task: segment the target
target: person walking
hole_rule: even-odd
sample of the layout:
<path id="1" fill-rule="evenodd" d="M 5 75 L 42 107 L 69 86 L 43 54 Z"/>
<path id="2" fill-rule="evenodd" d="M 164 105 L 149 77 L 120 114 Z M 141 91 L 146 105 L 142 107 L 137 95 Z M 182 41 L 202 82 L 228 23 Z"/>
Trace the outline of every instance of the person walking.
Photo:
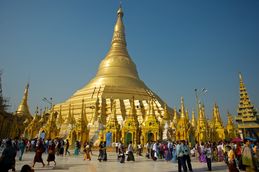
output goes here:
<path id="1" fill-rule="evenodd" d="M 65 157 L 67 154 L 67 152 L 69 156 L 70 154 L 69 148 L 70 144 L 68 139 L 66 139 L 65 150 Z"/>
<path id="2" fill-rule="evenodd" d="M 128 147 L 128 151 L 127 149 L 128 153 L 127 161 L 135 161 L 134 154 L 133 155 L 133 150 L 132 141 L 130 141 Z"/>
<path id="3" fill-rule="evenodd" d="M 12 146 L 12 142 L 9 138 L 6 142 L 6 146 L 3 151 L 0 160 L 1 158 L 0 167 L 1 171 L 4 172 L 8 172 L 9 169 L 13 169 L 15 165 L 15 163 L 16 149 Z"/>
<path id="4" fill-rule="evenodd" d="M 229 146 L 226 146 L 227 153 L 228 157 L 228 165 L 227 163 L 229 171 L 230 172 L 239 172 L 239 169 L 238 171 L 237 166 L 235 160 L 235 155 L 233 149 L 232 150 L 231 146 L 227 145 Z"/>
<path id="5" fill-rule="evenodd" d="M 118 157 L 118 159 L 120 163 L 124 163 L 125 161 L 125 152 L 124 154 L 125 150 L 124 146 L 122 142 L 119 142 L 118 149 L 118 154 L 119 152 Z"/>
<path id="6" fill-rule="evenodd" d="M 140 142 L 137 146 L 137 148 L 138 156 L 142 156 L 142 146 Z"/>
<path id="7" fill-rule="evenodd" d="M 41 139 L 40 138 L 37 142 L 36 147 L 36 152 L 34 158 L 33 164 L 32 167 L 34 167 L 35 163 L 38 162 L 42 163 L 43 167 L 45 166 L 45 162 L 44 164 L 42 157 L 42 153 L 44 152 L 44 147 L 43 143 Z"/>
<path id="8" fill-rule="evenodd" d="M 206 159 L 208 170 L 209 171 L 213 170 L 212 169 L 211 160 L 212 162 L 212 151 L 211 146 L 208 142 L 205 146 L 204 152 L 205 152 Z"/>
<path id="9" fill-rule="evenodd" d="M 151 153 L 151 157 L 155 162 L 158 158 L 159 152 L 159 148 L 158 147 L 159 143 L 157 142 L 158 143 L 154 142 L 153 143 Z"/>
<path id="10" fill-rule="evenodd" d="M 176 145 L 177 144 L 173 143 L 172 154 L 172 162 L 175 163 L 177 162 L 177 158 Z"/>
<path id="11" fill-rule="evenodd" d="M 100 163 L 102 160 L 105 161 L 105 148 L 106 150 L 104 142 L 102 140 L 99 145 L 99 152 L 98 159 Z"/>
<path id="12" fill-rule="evenodd" d="M 250 147 L 250 141 L 246 139 L 244 139 L 244 142 L 245 144 L 242 151 L 242 163 L 245 167 L 245 171 L 248 172 L 254 172 L 254 166 L 252 158 L 252 151 Z"/>
<path id="13" fill-rule="evenodd" d="M 183 154 L 184 156 L 183 152 L 184 154 L 183 150 L 184 152 L 183 147 L 183 142 L 177 141 L 176 150 L 177 157 L 178 163 L 178 172 L 181 172 L 183 167 L 184 172 L 187 172 L 187 168 L 185 160 Z"/>
<path id="14" fill-rule="evenodd" d="M 186 162 L 187 162 L 187 166 L 190 172 L 192 172 L 193 171 L 190 157 L 190 149 L 188 145 L 188 141 L 187 140 L 183 146 L 184 154 L 183 152 L 184 155 L 183 156 Z"/>
<path id="15" fill-rule="evenodd" d="M 119 147 L 119 142 L 115 142 L 116 153 L 118 153 Z"/>
<path id="16" fill-rule="evenodd" d="M 84 160 L 88 160 L 87 159 L 91 160 L 90 151 L 90 145 L 87 141 L 84 147 Z"/>
<path id="17" fill-rule="evenodd" d="M 80 151 L 80 145 L 79 141 L 76 141 L 75 145 L 74 154 L 76 156 L 78 156 Z"/>
<path id="18" fill-rule="evenodd" d="M 48 157 L 47 158 L 48 166 L 50 162 L 53 161 L 55 166 L 56 166 L 55 155 L 55 148 L 56 146 L 53 140 L 51 141 L 49 141 L 48 148 Z"/>
<path id="19" fill-rule="evenodd" d="M 18 142 L 19 156 L 19 161 L 23 160 L 22 159 L 22 155 L 23 156 L 26 145 L 25 146 L 25 141 L 22 139 L 21 138 Z"/>

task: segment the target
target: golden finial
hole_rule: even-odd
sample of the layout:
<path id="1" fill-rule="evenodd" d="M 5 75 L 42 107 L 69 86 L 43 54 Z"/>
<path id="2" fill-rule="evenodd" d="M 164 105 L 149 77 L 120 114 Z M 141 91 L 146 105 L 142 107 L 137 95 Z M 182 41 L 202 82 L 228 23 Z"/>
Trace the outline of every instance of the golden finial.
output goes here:
<path id="1" fill-rule="evenodd" d="M 122 3 L 122 1 L 120 1 L 119 10 L 118 8 L 117 14 L 121 16 L 122 18 L 123 16 Z"/>
<path id="2" fill-rule="evenodd" d="M 239 79 L 242 80 L 243 80 L 242 77 L 242 75 L 240 71 L 239 74 Z"/>

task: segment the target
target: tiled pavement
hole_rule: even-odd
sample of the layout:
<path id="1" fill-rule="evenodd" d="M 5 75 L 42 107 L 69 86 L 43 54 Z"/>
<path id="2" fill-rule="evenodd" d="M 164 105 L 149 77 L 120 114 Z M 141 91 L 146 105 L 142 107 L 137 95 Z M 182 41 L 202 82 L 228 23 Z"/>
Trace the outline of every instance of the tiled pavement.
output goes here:
<path id="1" fill-rule="evenodd" d="M 47 161 L 46 163 L 47 155 L 45 154 L 43 155 L 43 159 L 46 165 L 44 168 L 41 163 L 36 163 L 35 168 L 34 166 L 35 172 L 52 172 L 50 171 L 56 172 L 156 172 L 177 172 L 178 167 L 176 163 L 168 162 L 161 160 L 154 161 L 140 156 L 135 156 L 135 162 L 126 162 L 122 164 L 118 162 L 116 158 L 116 154 L 112 152 L 108 152 L 108 162 L 98 162 L 97 157 L 98 152 L 94 150 L 91 162 L 90 160 L 84 161 L 83 156 L 82 154 L 76 157 L 71 155 L 66 157 L 56 156 L 57 165 L 55 167 L 53 162 L 50 163 L 50 166 L 47 166 Z M 25 153 L 22 161 L 16 161 L 16 171 L 20 171 L 21 167 L 25 164 L 33 165 L 32 164 L 34 153 L 28 152 L 30 153 Z M 194 159 L 192 159 L 193 172 L 207 171 L 206 163 L 201 163 Z M 224 172 L 228 171 L 225 162 L 213 162 L 212 165 L 212 171 L 220 172 Z"/>

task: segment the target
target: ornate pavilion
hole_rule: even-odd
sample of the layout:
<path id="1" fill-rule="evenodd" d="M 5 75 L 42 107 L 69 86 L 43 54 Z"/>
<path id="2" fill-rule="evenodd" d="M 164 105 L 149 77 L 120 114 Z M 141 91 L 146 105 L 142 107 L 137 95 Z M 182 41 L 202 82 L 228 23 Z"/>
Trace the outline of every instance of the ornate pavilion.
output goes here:
<path id="1" fill-rule="evenodd" d="M 246 137 L 259 138 L 259 115 L 257 115 L 257 113 L 254 107 L 249 98 L 241 73 L 239 74 L 240 86 L 240 99 L 238 107 L 238 114 L 236 117 L 236 121 L 238 125 L 239 134 L 243 137 L 245 138 Z"/>

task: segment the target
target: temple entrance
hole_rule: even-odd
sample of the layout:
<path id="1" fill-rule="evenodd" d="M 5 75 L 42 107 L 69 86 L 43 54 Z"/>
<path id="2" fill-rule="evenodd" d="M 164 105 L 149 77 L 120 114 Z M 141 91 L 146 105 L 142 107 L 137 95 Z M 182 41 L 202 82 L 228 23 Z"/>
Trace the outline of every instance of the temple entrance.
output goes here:
<path id="1" fill-rule="evenodd" d="M 112 134 L 113 133 L 109 132 L 107 133 L 106 134 L 106 146 L 111 146 L 112 144 Z"/>
<path id="2" fill-rule="evenodd" d="M 148 132 L 147 134 L 147 138 L 148 142 L 153 141 L 154 141 L 154 134 L 152 132 Z"/>
<path id="3" fill-rule="evenodd" d="M 132 133 L 128 132 L 125 134 L 125 144 L 128 145 L 131 140 L 132 142 Z"/>

